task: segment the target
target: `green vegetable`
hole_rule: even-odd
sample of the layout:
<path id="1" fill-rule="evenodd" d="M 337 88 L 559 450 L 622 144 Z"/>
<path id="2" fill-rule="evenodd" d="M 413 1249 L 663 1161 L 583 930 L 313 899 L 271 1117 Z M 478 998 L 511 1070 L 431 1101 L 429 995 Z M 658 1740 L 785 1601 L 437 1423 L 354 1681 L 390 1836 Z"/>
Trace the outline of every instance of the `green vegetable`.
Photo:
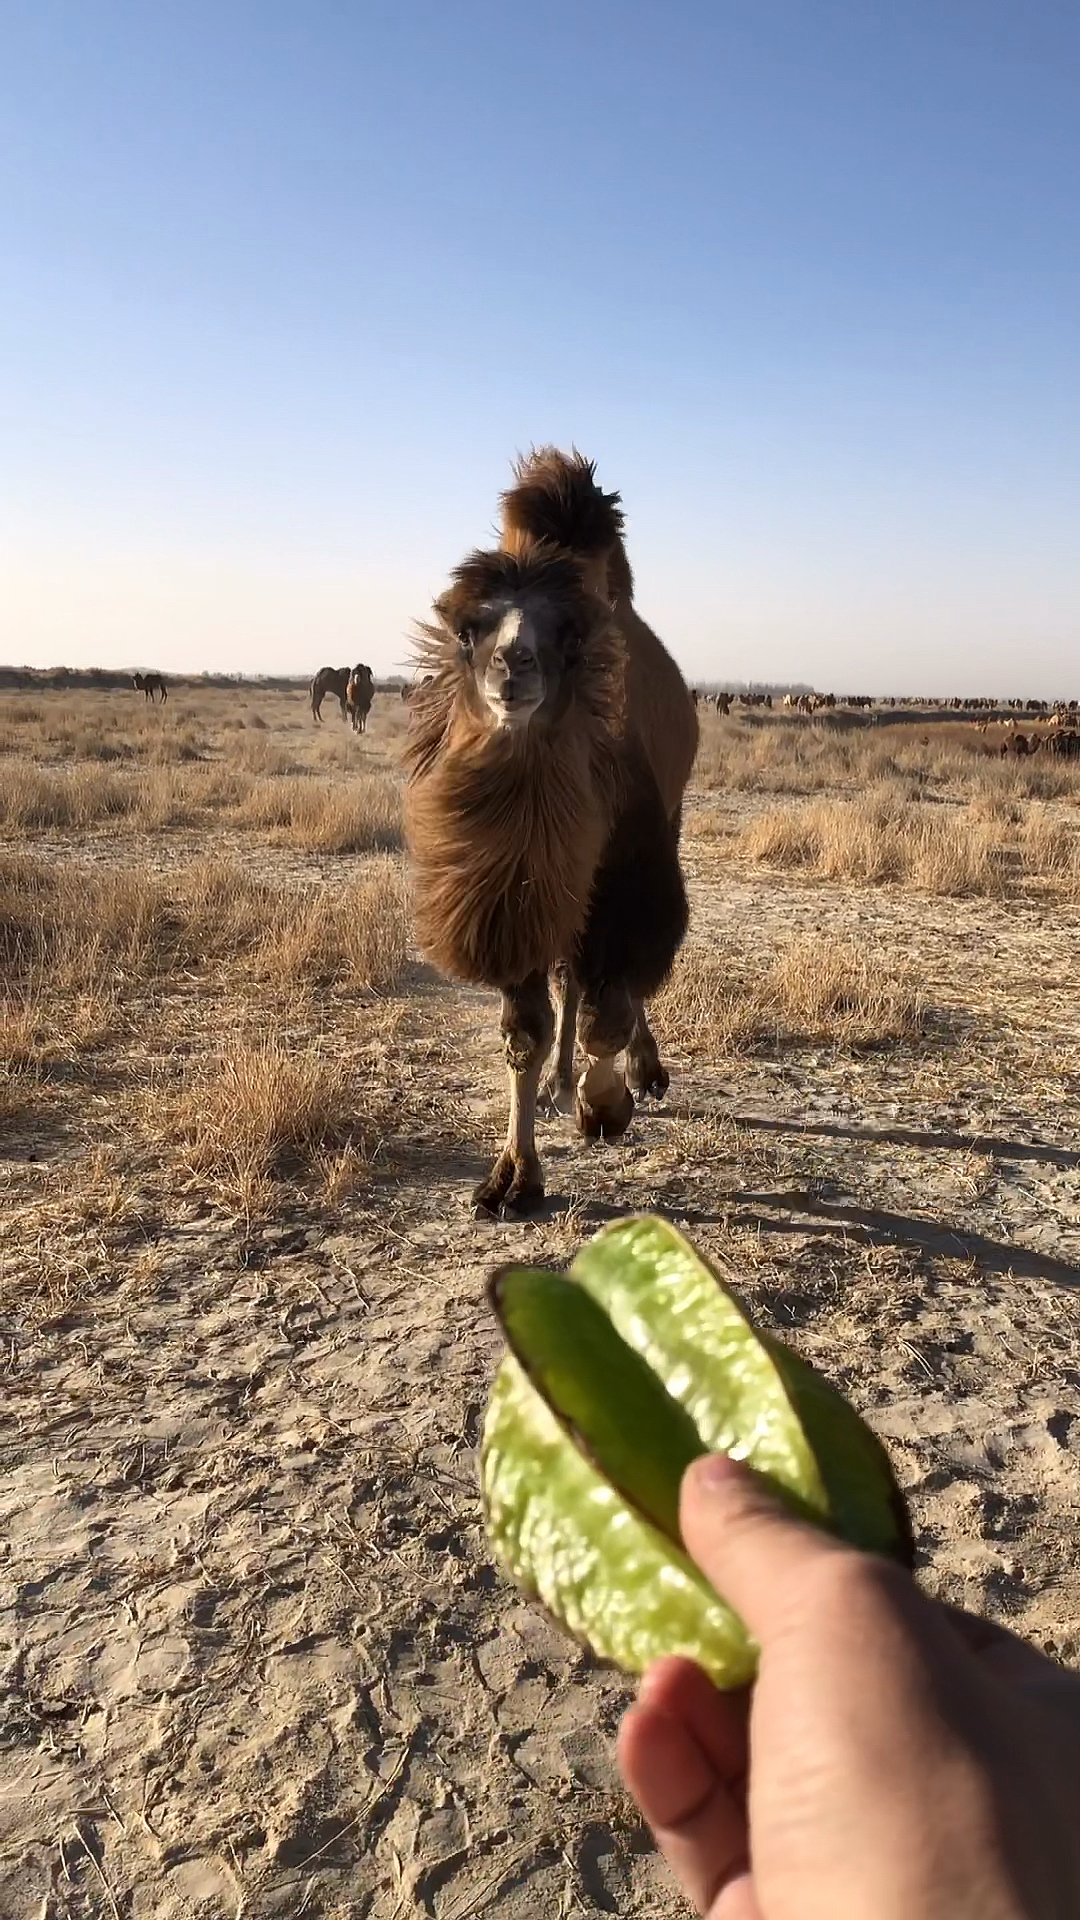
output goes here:
<path id="1" fill-rule="evenodd" d="M 582 1249 L 567 1276 L 529 1267 L 504 1267 L 491 1282 L 491 1298 L 512 1350 L 498 1371 L 488 1409 L 481 1451 L 481 1476 L 492 1546 L 507 1571 L 602 1657 L 636 1673 L 665 1651 L 692 1656 L 721 1687 L 741 1684 L 753 1675 L 757 1651 L 738 1618 L 688 1559 L 678 1533 L 678 1489 L 685 1467 L 703 1451 L 721 1451 L 750 1462 L 797 1512 L 864 1548 L 910 1562 L 911 1542 L 906 1512 L 883 1448 L 847 1402 L 809 1365 L 770 1336 L 757 1332 L 713 1268 L 666 1221 L 646 1216 L 606 1228 Z"/>

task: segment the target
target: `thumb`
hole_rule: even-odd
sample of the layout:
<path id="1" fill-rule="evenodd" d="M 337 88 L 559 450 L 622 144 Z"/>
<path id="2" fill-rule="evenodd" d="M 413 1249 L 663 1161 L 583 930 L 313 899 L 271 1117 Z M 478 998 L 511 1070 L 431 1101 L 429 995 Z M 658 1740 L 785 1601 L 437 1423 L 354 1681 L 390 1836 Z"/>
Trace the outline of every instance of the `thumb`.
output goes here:
<path id="1" fill-rule="evenodd" d="M 688 1553 L 721 1596 L 737 1611 L 754 1637 L 764 1646 L 790 1610 L 791 1595 L 823 1560 L 851 1551 L 834 1537 L 790 1514 L 760 1475 L 747 1466 L 724 1455 L 708 1455 L 693 1462 L 681 1480 L 680 1529 Z"/>

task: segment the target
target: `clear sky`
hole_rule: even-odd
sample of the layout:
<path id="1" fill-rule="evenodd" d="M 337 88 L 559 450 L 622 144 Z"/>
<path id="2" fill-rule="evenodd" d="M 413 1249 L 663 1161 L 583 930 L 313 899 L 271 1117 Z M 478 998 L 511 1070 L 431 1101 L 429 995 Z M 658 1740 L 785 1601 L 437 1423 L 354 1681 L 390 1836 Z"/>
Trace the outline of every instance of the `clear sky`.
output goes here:
<path id="1" fill-rule="evenodd" d="M 467 548 L 486 539 L 512 454 L 536 441 L 575 442 L 624 495 L 640 607 L 696 678 L 794 679 L 840 690 L 1080 694 L 1080 20 L 1076 0 L 538 0 L 0 0 L 0 661 L 284 672 L 362 657 L 387 672 L 406 657 L 405 633 Z"/>

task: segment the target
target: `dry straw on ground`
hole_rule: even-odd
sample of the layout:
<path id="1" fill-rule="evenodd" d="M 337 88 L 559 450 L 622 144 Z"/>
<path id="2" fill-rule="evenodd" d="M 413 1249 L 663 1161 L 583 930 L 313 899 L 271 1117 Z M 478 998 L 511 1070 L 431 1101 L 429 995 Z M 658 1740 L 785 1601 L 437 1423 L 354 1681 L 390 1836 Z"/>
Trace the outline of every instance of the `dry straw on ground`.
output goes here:
<path id="1" fill-rule="evenodd" d="M 692 943 L 681 953 L 671 980 L 657 1002 L 657 1019 L 662 1031 L 681 1052 L 720 1058 L 792 1043 L 828 1044 L 842 1049 L 881 1046 L 916 1039 L 925 1027 L 927 1016 L 923 998 L 906 967 L 892 958 L 828 937 L 796 937 L 781 948 L 767 967 L 750 968 L 737 948 L 727 955 Z"/>
<path id="2" fill-rule="evenodd" d="M 260 1045 L 236 1045 L 208 1069 L 194 1077 L 170 1112 L 170 1130 L 190 1171 L 220 1187 L 226 1197 L 251 1213 L 267 1203 L 269 1185 L 281 1179 L 296 1180 L 316 1168 L 324 1169 L 344 1152 L 361 1155 L 357 1089 L 340 1058 L 309 1052 L 299 1056 L 269 1041 Z"/>
<path id="3" fill-rule="evenodd" d="M 1049 814 L 1042 802 L 1022 810 L 1014 804 L 951 806 L 913 800 L 892 782 L 859 798 L 822 800 L 769 810 L 750 821 L 735 838 L 736 851 L 772 867 L 799 869 L 827 880 L 850 880 L 862 885 L 891 883 L 936 896 L 999 895 L 1028 880 L 1057 880 L 1070 892 L 1080 871 L 1080 834 L 1071 820 Z"/>

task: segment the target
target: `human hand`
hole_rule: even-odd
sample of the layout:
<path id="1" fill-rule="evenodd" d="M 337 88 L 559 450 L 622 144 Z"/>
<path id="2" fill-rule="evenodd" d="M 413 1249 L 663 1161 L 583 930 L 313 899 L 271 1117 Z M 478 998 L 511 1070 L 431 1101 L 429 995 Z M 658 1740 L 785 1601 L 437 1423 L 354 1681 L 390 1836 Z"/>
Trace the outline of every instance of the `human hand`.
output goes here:
<path id="1" fill-rule="evenodd" d="M 718 1455 L 694 1463 L 683 1480 L 680 1523 L 689 1555 L 747 1623 L 762 1649 L 754 1688 L 721 1695 L 690 1660 L 667 1658 L 650 1669 L 620 1731 L 619 1760 L 626 1783 L 691 1901 L 712 1920 L 1076 1920 L 1080 1913 L 1080 1681 L 1003 1630 L 927 1599 L 903 1570 L 789 1517 L 752 1472 Z"/>

